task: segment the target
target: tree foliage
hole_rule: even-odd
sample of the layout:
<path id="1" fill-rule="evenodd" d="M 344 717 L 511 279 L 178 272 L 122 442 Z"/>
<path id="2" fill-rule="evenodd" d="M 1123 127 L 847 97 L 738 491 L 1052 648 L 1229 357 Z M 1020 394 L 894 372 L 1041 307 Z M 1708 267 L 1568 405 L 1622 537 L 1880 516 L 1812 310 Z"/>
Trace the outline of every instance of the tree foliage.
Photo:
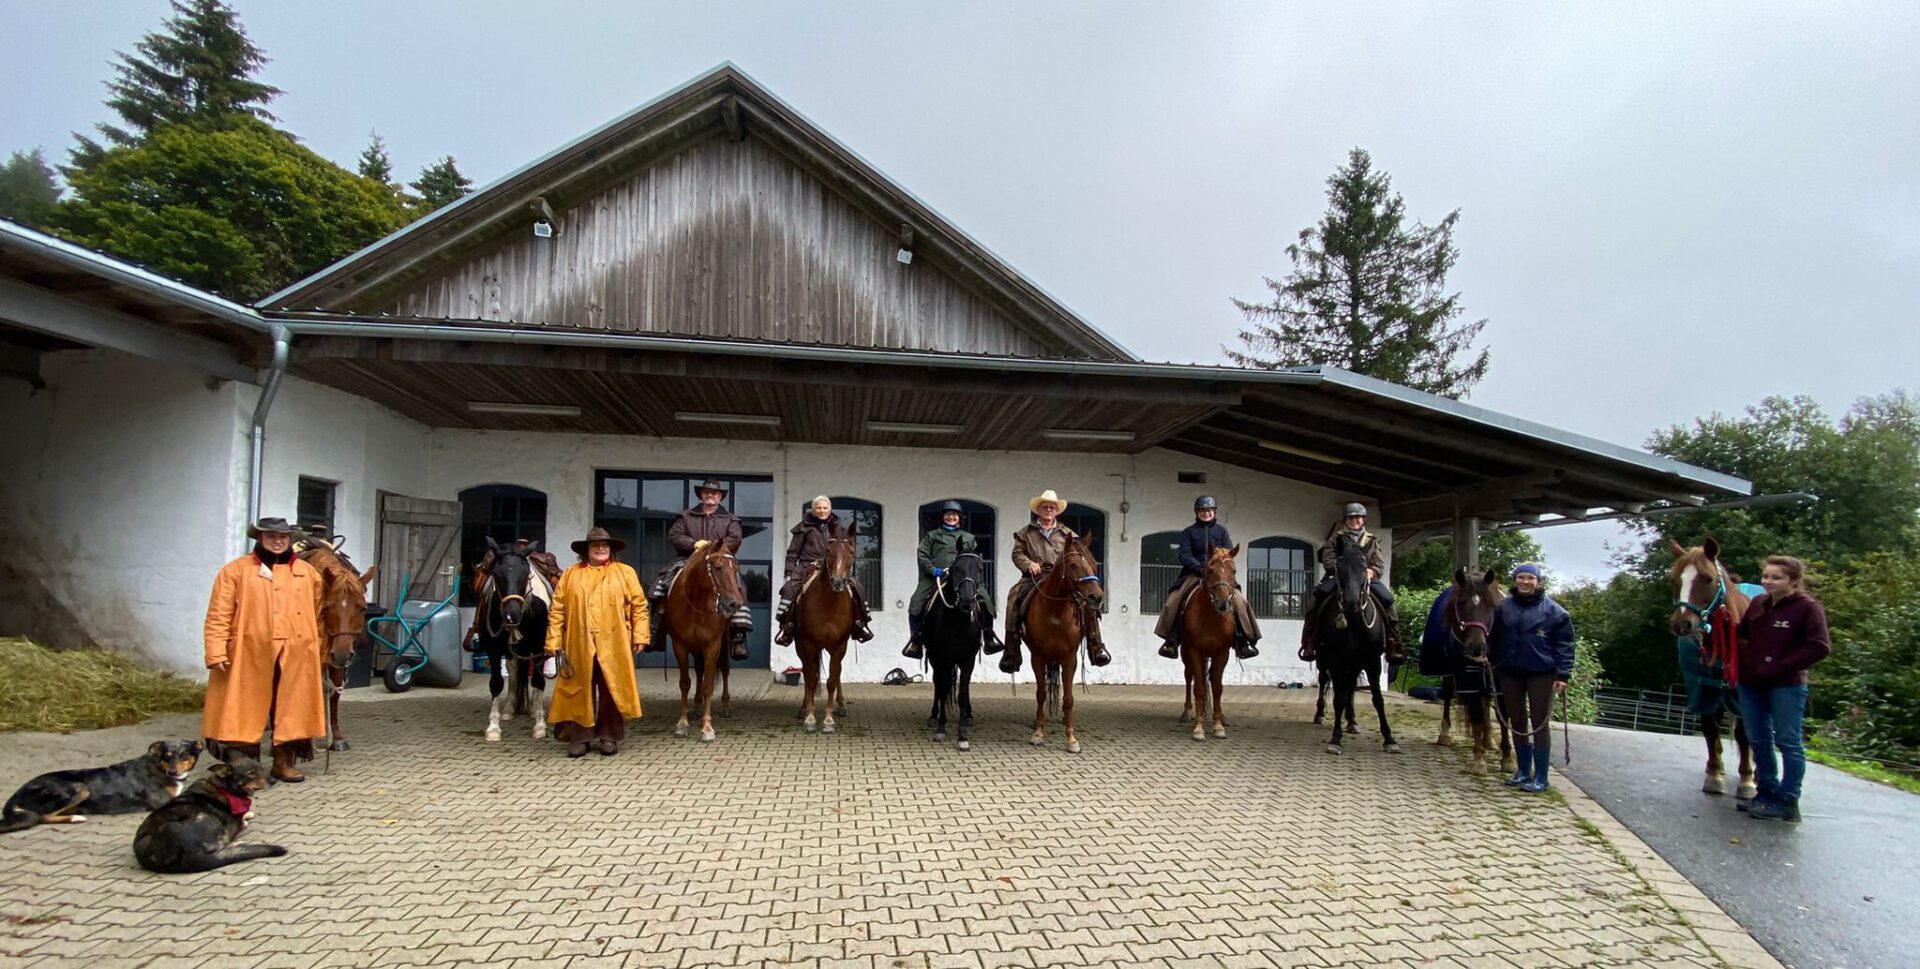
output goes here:
<path id="1" fill-rule="evenodd" d="M 1397 588 L 1437 588 L 1451 583 L 1454 569 L 1452 538 L 1424 543 L 1403 553 L 1396 548 L 1392 568 L 1392 578 Z M 1491 570 L 1504 582 L 1514 566 L 1523 562 L 1542 563 L 1543 553 L 1538 541 L 1522 530 L 1481 534 L 1479 544 L 1479 558 L 1482 569 Z"/>
<path id="2" fill-rule="evenodd" d="M 454 159 L 450 156 L 443 156 L 440 160 L 424 168 L 417 179 L 409 185 L 417 195 L 416 213 L 423 215 L 461 198 L 472 191 L 472 181 L 460 172 Z"/>
<path id="3" fill-rule="evenodd" d="M 1488 372 L 1489 352 L 1471 347 L 1487 321 L 1458 322 L 1463 312 L 1458 294 L 1446 292 L 1444 281 L 1459 256 L 1452 237 L 1460 214 L 1456 209 L 1432 227 L 1408 219 L 1403 198 L 1392 190 L 1388 174 L 1374 169 L 1368 152 L 1355 147 L 1346 164 L 1328 179 L 1328 210 L 1317 226 L 1301 230 L 1298 242 L 1286 248 L 1293 270 L 1284 280 L 1265 279 L 1274 299 L 1266 304 L 1233 300 L 1251 324 L 1238 335 L 1244 349 L 1224 351 L 1235 364 L 1269 369 L 1323 363 L 1444 396 L 1461 398 Z"/>
<path id="4" fill-rule="evenodd" d="M 393 171 L 390 157 L 383 139 L 374 132 L 368 145 L 359 156 L 357 171 L 360 176 L 385 186 L 394 187 L 392 179 Z"/>
<path id="5" fill-rule="evenodd" d="M 0 170 L 0 217 L 34 228 L 42 228 L 48 224 L 58 204 L 62 190 L 55 180 L 54 172 L 39 148 L 27 152 L 14 151 Z"/>

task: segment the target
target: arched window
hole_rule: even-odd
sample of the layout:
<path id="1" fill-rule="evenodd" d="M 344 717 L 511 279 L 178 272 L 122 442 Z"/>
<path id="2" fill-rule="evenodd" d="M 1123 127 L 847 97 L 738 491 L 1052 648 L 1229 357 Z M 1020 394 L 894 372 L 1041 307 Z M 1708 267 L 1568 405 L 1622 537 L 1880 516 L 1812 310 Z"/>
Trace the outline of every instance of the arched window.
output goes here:
<path id="1" fill-rule="evenodd" d="M 546 531 L 547 497 L 543 492 L 515 485 L 493 484 L 470 488 L 459 493 L 459 500 L 462 506 L 462 524 L 460 540 L 461 572 L 460 604 L 470 606 L 477 605 L 477 590 L 472 578 L 474 570 L 486 553 L 486 539 L 490 537 L 505 546 L 520 538 L 545 543 Z"/>
<path id="2" fill-rule="evenodd" d="M 882 536 L 883 510 L 879 503 L 848 496 L 829 496 L 836 515 L 843 523 L 858 525 L 858 532 L 855 541 L 855 577 L 863 587 L 870 610 L 877 612 L 883 610 L 885 601 L 882 582 Z"/>
<path id="3" fill-rule="evenodd" d="M 1158 615 L 1168 594 L 1180 581 L 1181 569 L 1178 554 L 1182 531 L 1164 531 L 1146 535 L 1141 540 L 1140 569 L 1140 615 Z"/>
<path id="4" fill-rule="evenodd" d="M 1313 585 L 1314 546 L 1302 540 L 1280 537 L 1265 537 L 1248 545 L 1248 556 L 1243 565 L 1245 570 L 1244 589 L 1256 616 L 1260 618 L 1302 619 L 1305 596 Z"/>
<path id="5" fill-rule="evenodd" d="M 973 535 L 977 541 L 978 551 L 985 563 L 985 585 L 988 590 L 995 590 L 994 580 L 998 559 L 995 550 L 997 546 L 996 512 L 992 506 L 982 502 L 960 498 L 956 500 L 962 509 L 959 527 Z M 941 526 L 939 506 L 947 499 L 941 499 L 921 505 L 918 511 L 920 535 Z"/>
<path id="6" fill-rule="evenodd" d="M 1090 549 L 1099 564 L 1099 580 L 1103 589 L 1108 585 L 1108 575 L 1106 560 L 1107 516 L 1103 510 L 1076 502 L 1070 504 L 1059 516 L 1059 521 L 1082 538 L 1091 538 Z M 1111 598 L 1102 601 L 1102 613 L 1111 609 Z"/>

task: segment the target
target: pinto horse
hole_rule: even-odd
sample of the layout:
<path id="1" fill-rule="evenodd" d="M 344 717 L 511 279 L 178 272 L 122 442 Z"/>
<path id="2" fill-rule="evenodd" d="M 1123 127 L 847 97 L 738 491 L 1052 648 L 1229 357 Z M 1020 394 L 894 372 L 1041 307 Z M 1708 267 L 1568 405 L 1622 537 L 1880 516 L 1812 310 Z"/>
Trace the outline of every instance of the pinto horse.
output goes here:
<path id="1" fill-rule="evenodd" d="M 1358 675 L 1367 671 L 1374 709 L 1378 717 L 1386 752 L 1401 753 L 1389 727 L 1381 685 L 1381 665 L 1385 650 L 1385 617 L 1381 606 L 1371 593 L 1366 551 L 1342 533 L 1335 538 L 1338 608 L 1321 608 L 1317 638 L 1319 655 L 1326 663 L 1334 693 L 1334 730 L 1326 750 L 1334 755 L 1342 752 L 1343 721 L 1352 719 Z"/>
<path id="2" fill-rule="evenodd" d="M 933 675 L 934 698 L 928 724 L 933 730 L 933 742 L 945 743 L 950 717 L 957 712 L 956 746 L 959 751 L 970 751 L 969 730 L 974 727 L 969 686 L 985 630 L 990 627 L 993 618 L 981 608 L 979 593 L 985 574 L 985 561 L 979 554 L 970 552 L 958 554 L 936 586 L 920 625 Z"/>
<path id="3" fill-rule="evenodd" d="M 1050 709 L 1057 708 L 1063 720 L 1069 754 L 1081 752 L 1073 715 L 1072 679 L 1087 626 L 1083 610 L 1098 608 L 1105 595 L 1098 581 L 1099 566 L 1090 549 L 1091 539 L 1068 534 L 1065 549 L 1057 562 L 1037 579 L 1025 602 L 1025 637 L 1032 655 L 1036 684 L 1036 712 L 1031 743 L 1037 747 L 1046 743 L 1045 726 Z"/>
<path id="4" fill-rule="evenodd" d="M 805 732 L 836 733 L 835 713 L 845 716 L 846 709 L 841 680 L 843 661 L 855 618 L 852 584 L 857 522 L 843 530 L 835 526 L 829 536 L 827 550 L 808 575 L 793 603 L 794 645 L 803 667 L 805 684 L 801 710 Z M 831 660 L 824 691 L 820 687 L 823 655 Z M 816 696 L 823 716 L 816 722 Z"/>
<path id="5" fill-rule="evenodd" d="M 1193 724 L 1192 739 L 1205 742 L 1210 690 L 1215 738 L 1226 739 L 1227 725 L 1221 705 L 1224 673 L 1234 638 L 1233 596 L 1237 588 L 1237 558 L 1241 545 L 1230 548 L 1213 548 L 1205 567 L 1204 585 L 1189 591 L 1180 616 L 1180 653 L 1184 663 L 1187 692 L 1183 722 L 1190 718 Z M 1203 587 L 1209 608 L 1201 608 L 1194 600 Z"/>
<path id="6" fill-rule="evenodd" d="M 1476 774 L 1486 772 L 1486 752 L 1492 748 L 1492 717 L 1490 713 L 1497 689 L 1489 656 L 1488 638 L 1493 618 L 1505 596 L 1492 570 L 1475 577 L 1457 568 L 1449 597 L 1440 618 L 1447 632 L 1445 702 L 1450 706 L 1457 703 L 1468 717 L 1472 743 L 1471 768 Z M 1508 722 L 1503 718 L 1499 719 L 1501 770 L 1511 773 L 1516 767 Z"/>
<path id="7" fill-rule="evenodd" d="M 476 619 L 476 649 L 489 657 L 491 703 L 484 739 L 491 744 L 501 741 L 501 722 L 512 720 L 514 709 L 502 709 L 514 696 L 526 696 L 534 719 L 531 735 L 536 741 L 547 736 L 546 705 L 540 700 L 546 684 L 541 661 L 547 637 L 552 588 L 530 558 L 539 551 L 539 542 L 501 546 L 488 537 L 488 558 L 480 574 L 478 615 Z M 509 673 L 514 690 L 505 694 Z"/>
<path id="8" fill-rule="evenodd" d="M 698 692 L 693 701 L 701 710 L 701 741 L 712 742 L 716 737 L 713 726 L 712 697 L 716 679 L 725 677 L 729 668 L 726 642 L 730 618 L 743 603 L 736 557 L 723 546 L 701 540 L 670 587 L 662 605 L 668 618 L 673 651 L 680 676 L 681 701 L 679 717 L 674 730 L 676 738 L 689 735 L 690 691 L 697 671 Z"/>
<path id="9" fill-rule="evenodd" d="M 1700 547 L 1687 548 L 1669 539 L 1675 558 L 1670 574 L 1675 592 L 1675 607 L 1670 622 L 1688 695 L 1688 712 L 1699 718 L 1708 754 L 1702 792 L 1713 795 L 1726 794 L 1721 736 L 1723 723 L 1729 719 L 1739 756 L 1737 800 L 1750 800 L 1757 791 L 1753 772 L 1751 747 L 1740 720 L 1738 697 L 1734 682 L 1737 665 L 1736 624 L 1749 605 L 1749 597 L 1719 562 L 1720 548 L 1715 538 L 1707 537 Z"/>
<path id="10" fill-rule="evenodd" d="M 329 751 L 344 751 L 351 748 L 340 727 L 339 708 L 347 667 L 364 633 L 366 613 L 366 592 L 379 572 L 377 565 L 359 574 L 339 548 L 344 542 L 336 535 L 331 541 L 315 537 L 304 537 L 297 555 L 321 573 L 323 585 L 319 622 L 328 647 L 326 669 Z"/>

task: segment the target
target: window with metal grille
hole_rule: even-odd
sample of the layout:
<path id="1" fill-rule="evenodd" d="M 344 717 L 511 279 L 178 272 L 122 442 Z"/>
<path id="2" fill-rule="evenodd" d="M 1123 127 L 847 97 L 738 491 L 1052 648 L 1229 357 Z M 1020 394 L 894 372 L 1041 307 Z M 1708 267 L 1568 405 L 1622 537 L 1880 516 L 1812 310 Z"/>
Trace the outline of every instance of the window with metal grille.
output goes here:
<path id="1" fill-rule="evenodd" d="M 299 476 L 298 484 L 295 525 L 323 524 L 327 527 L 329 534 L 333 532 L 337 482 L 311 477 Z"/>
<path id="2" fill-rule="evenodd" d="M 547 497 L 543 492 L 517 485 L 496 484 L 474 487 L 461 492 L 458 496 L 462 506 L 460 603 L 469 606 L 477 605 L 477 584 L 473 580 L 473 572 L 487 552 L 486 540 L 491 536 L 499 545 L 510 545 L 518 539 L 541 542 L 544 550 L 546 535 Z M 560 560 L 563 566 L 570 564 L 570 552 L 563 551 Z"/>
<path id="3" fill-rule="evenodd" d="M 1301 540 L 1282 537 L 1265 537 L 1249 544 L 1243 566 L 1242 585 L 1256 616 L 1260 618 L 1303 619 L 1304 601 L 1313 584 L 1315 546 Z"/>
<path id="4" fill-rule="evenodd" d="M 955 498 L 962 508 L 959 528 L 972 534 L 976 540 L 978 554 L 982 556 L 985 568 L 983 582 L 990 595 L 994 595 L 994 579 L 998 565 L 994 551 L 997 546 L 996 531 L 996 513 L 993 507 L 983 502 L 962 498 Z M 940 506 L 947 498 L 922 504 L 918 510 L 919 536 L 941 526 Z"/>
<path id="5" fill-rule="evenodd" d="M 1182 571 L 1178 556 L 1178 549 L 1182 534 L 1179 530 L 1150 533 L 1141 539 L 1140 570 L 1140 615 L 1155 616 L 1161 611 L 1166 597 L 1180 581 Z"/>

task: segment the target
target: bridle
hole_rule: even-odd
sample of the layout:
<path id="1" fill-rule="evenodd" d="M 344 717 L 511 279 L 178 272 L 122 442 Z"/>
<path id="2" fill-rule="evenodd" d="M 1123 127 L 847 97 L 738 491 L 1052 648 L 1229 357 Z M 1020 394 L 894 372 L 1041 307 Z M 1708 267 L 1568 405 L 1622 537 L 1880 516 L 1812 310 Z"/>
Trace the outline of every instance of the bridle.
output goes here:
<path id="1" fill-rule="evenodd" d="M 1703 640 L 1713 632 L 1712 616 L 1725 601 L 1728 595 L 1725 570 L 1716 559 L 1711 562 L 1715 572 L 1717 583 L 1715 595 L 1705 607 L 1698 606 L 1685 597 L 1688 590 L 1681 590 L 1674 603 L 1676 608 L 1683 608 L 1694 613 L 1700 621 L 1698 640 Z"/>
<path id="2" fill-rule="evenodd" d="M 732 553 L 725 551 L 716 551 L 709 549 L 704 560 L 703 565 L 712 593 L 712 612 L 717 615 L 727 615 L 726 610 L 722 610 L 720 587 L 714 572 L 715 562 L 719 560 L 734 562 L 737 575 L 737 559 Z"/>

